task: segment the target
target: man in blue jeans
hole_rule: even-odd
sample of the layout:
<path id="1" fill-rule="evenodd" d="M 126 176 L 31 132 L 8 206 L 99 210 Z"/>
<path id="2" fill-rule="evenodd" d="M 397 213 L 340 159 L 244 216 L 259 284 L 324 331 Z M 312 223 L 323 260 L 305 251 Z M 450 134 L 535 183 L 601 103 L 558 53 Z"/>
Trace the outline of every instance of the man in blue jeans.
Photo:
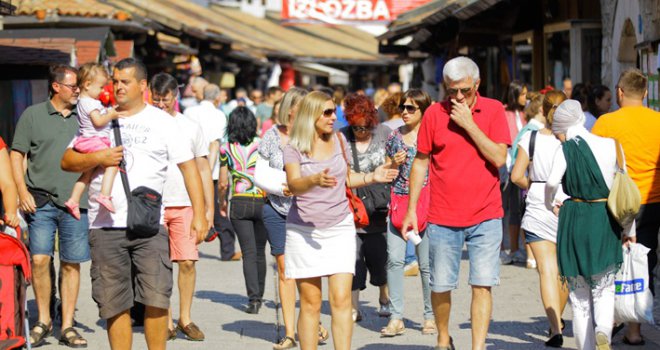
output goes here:
<path id="1" fill-rule="evenodd" d="M 449 316 L 451 307 L 451 291 L 457 288 L 460 262 L 463 245 L 467 244 L 470 265 L 469 282 L 472 288 L 471 322 L 472 328 L 472 349 L 484 349 L 492 310 L 491 287 L 499 284 L 499 256 L 502 237 L 501 219 L 503 215 L 498 168 L 504 165 L 510 138 L 502 104 L 497 101 L 479 96 L 478 91 L 480 81 L 478 66 L 467 57 L 457 57 L 447 62 L 442 71 L 448 100 L 433 105 L 426 110 L 418 135 L 418 147 L 410 177 L 410 198 L 408 211 L 402 225 L 402 233 L 411 228 L 417 231 L 416 212 L 417 203 L 427 170 L 432 184 L 427 232 L 430 242 L 430 284 L 432 291 L 432 303 L 438 331 L 437 350 L 455 349 L 448 331 Z"/>
<path id="2" fill-rule="evenodd" d="M 77 85 L 77 71 L 73 67 L 58 65 L 50 68 L 49 83 L 50 100 L 28 107 L 19 118 L 12 145 L 11 158 L 14 179 L 17 185 L 21 210 L 25 213 L 29 228 L 29 249 L 32 257 L 33 285 L 38 311 L 38 319 L 30 333 L 32 346 L 41 346 L 53 330 L 50 309 L 52 282 L 50 272 L 51 260 L 54 254 L 55 232 L 58 231 L 61 268 L 62 326 L 60 342 L 69 346 L 86 347 L 87 343 L 73 327 L 73 317 L 78 296 L 80 277 L 80 263 L 90 260 L 88 238 L 87 199 L 85 195 L 80 201 L 81 217 L 77 220 L 67 212 L 64 203 L 69 197 L 79 174 L 64 172 L 60 167 L 60 158 L 79 129 L 76 110 L 79 92 Z M 27 169 L 23 168 L 27 159 Z"/>

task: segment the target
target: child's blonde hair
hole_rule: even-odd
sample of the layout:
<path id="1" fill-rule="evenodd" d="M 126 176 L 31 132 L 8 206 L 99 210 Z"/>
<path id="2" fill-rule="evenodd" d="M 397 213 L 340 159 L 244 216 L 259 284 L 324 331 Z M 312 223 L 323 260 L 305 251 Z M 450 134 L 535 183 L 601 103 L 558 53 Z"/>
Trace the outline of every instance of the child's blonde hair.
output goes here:
<path id="1" fill-rule="evenodd" d="M 77 81 L 78 85 L 81 90 L 84 88 L 84 84 L 89 81 L 93 81 L 98 75 L 102 75 L 109 79 L 109 74 L 103 65 L 95 63 L 84 63 L 78 70 Z"/>

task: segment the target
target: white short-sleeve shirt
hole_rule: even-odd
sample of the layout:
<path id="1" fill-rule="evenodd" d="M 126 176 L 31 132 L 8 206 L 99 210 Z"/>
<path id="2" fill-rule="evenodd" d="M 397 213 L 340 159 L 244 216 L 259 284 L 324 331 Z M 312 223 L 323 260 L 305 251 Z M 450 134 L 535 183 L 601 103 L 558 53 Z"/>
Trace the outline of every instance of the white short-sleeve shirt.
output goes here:
<path id="1" fill-rule="evenodd" d="M 178 164 L 193 158 L 193 153 L 190 147 L 186 147 L 185 139 L 181 135 L 173 118 L 165 112 L 150 105 L 146 105 L 143 110 L 132 116 L 118 120 L 120 128 L 128 177 L 131 191 L 140 186 L 146 186 L 162 194 L 166 180 L 167 170 L 170 164 Z M 100 209 L 98 201 L 90 200 L 88 216 L 91 228 L 126 228 L 127 212 L 127 201 L 119 173 L 114 180 L 112 191 L 112 201 L 116 210 L 114 214 L 104 209 Z M 89 186 L 89 195 L 91 199 L 100 192 L 104 169 L 97 169 Z M 116 145 L 113 132 L 110 139 Z"/>
<path id="2" fill-rule="evenodd" d="M 179 137 L 183 138 L 186 147 L 190 149 L 195 157 L 205 157 L 210 153 L 207 145 L 200 125 L 179 113 L 173 118 L 176 123 Z M 176 163 L 171 163 L 167 170 L 167 174 L 163 196 L 163 204 L 165 207 L 186 206 L 191 206 L 191 202 L 185 186 L 183 177 Z"/>

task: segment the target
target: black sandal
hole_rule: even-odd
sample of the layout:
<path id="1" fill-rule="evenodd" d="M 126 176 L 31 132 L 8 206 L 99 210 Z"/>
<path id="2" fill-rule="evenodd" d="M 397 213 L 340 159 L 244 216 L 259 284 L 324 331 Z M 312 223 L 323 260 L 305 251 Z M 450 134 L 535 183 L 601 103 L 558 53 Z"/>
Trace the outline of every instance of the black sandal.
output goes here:
<path id="1" fill-rule="evenodd" d="M 44 344 L 47 337 L 52 334 L 52 321 L 47 325 L 39 321 L 33 326 L 33 327 L 30 331 L 29 337 L 35 340 L 31 344 L 32 347 L 38 347 Z M 40 328 L 42 332 L 37 333 L 35 330 L 38 328 Z"/>
<path id="2" fill-rule="evenodd" d="M 63 330 L 62 331 L 59 341 L 59 345 L 64 345 L 71 348 L 87 348 L 88 345 L 86 340 L 81 336 L 75 328 L 70 327 Z M 83 343 L 78 343 L 79 340 L 86 341 Z M 66 336 L 68 333 L 70 336 Z"/>

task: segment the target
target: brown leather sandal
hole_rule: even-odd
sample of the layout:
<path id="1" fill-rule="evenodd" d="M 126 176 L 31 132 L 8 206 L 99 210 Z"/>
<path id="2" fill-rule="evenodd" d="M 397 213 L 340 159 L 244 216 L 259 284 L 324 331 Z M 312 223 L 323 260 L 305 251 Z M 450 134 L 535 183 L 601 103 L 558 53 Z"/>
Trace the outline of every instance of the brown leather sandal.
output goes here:
<path id="1" fill-rule="evenodd" d="M 88 345 L 86 340 L 80 335 L 76 329 L 72 327 L 69 327 L 63 330 L 62 330 L 59 342 L 60 345 L 64 345 L 71 348 L 87 348 Z M 84 342 L 79 341 L 85 341 Z"/>
<path id="2" fill-rule="evenodd" d="M 38 321 L 33 327 L 30 331 L 29 335 L 32 341 L 31 342 L 31 347 L 38 347 L 44 344 L 47 337 L 52 334 L 52 321 L 47 325 L 42 322 Z M 41 329 L 41 333 L 36 331 L 37 328 Z"/>

